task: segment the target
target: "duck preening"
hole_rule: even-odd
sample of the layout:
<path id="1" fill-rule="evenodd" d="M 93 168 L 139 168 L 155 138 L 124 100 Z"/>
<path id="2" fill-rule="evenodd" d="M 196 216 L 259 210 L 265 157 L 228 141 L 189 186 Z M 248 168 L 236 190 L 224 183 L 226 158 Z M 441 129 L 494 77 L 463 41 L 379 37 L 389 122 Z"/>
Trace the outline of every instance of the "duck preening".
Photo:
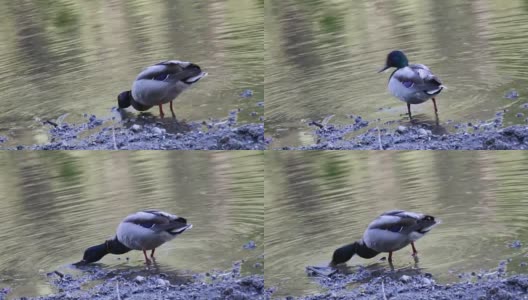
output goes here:
<path id="1" fill-rule="evenodd" d="M 409 116 L 412 121 L 411 108 L 411 104 L 419 104 L 432 99 L 436 116 L 438 112 L 435 96 L 439 94 L 445 87 L 437 76 L 433 74 L 429 68 L 422 64 L 409 64 L 407 57 L 402 51 L 396 50 L 389 53 L 387 57 L 385 66 L 378 72 L 382 72 L 392 67 L 397 68 L 391 75 L 388 82 L 388 89 L 391 94 L 402 101 L 406 102 Z"/>
<path id="2" fill-rule="evenodd" d="M 99 245 L 93 246 L 85 250 L 83 257 L 84 258 L 75 265 L 81 265 L 96 262 L 103 258 L 106 254 L 123 254 L 133 250 L 142 250 L 147 264 L 150 264 L 151 260 L 147 256 L 147 251 L 151 250 L 150 258 L 154 259 L 154 253 L 156 248 L 169 241 L 185 231 L 192 228 L 192 224 L 187 224 L 187 219 L 158 210 L 145 210 L 129 215 L 118 225 L 116 235 L 111 239 Z"/>
<path id="3" fill-rule="evenodd" d="M 170 102 L 170 109 L 173 117 L 175 117 L 173 106 L 173 100 L 181 93 L 207 75 L 207 73 L 202 71 L 199 66 L 190 62 L 186 62 L 175 60 L 168 60 L 148 67 L 139 73 L 132 86 L 131 90 L 122 92 L 118 96 L 118 104 L 119 108 L 126 108 L 130 106 L 134 107 L 137 111 L 145 111 L 158 104 L 161 118 L 165 117 L 164 116 L 162 105 Z"/>
<path id="4" fill-rule="evenodd" d="M 399 250 L 410 244 L 411 244 L 414 256 L 418 255 L 415 247 L 414 242 L 429 232 L 432 228 L 441 222 L 430 215 L 400 210 L 392 210 L 384 213 L 379 216 L 369 224 L 363 235 L 362 239 L 351 244 L 339 248 L 334 252 L 330 266 L 335 266 L 351 259 L 353 255 L 357 255 L 363 258 L 372 258 L 382 252 L 389 252 L 388 262 L 392 263 L 392 252 Z"/>

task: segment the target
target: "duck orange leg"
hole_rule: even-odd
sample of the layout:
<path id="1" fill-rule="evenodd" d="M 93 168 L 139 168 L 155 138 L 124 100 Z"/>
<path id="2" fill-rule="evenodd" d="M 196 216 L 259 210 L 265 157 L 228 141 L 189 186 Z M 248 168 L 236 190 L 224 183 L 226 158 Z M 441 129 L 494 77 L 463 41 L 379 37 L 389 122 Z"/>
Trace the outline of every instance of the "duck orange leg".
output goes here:
<path id="1" fill-rule="evenodd" d="M 436 101 L 434 97 L 432 99 L 434 106 L 435 113 L 439 113 L 438 112 Z"/>
<path id="2" fill-rule="evenodd" d="M 176 118 L 175 111 L 174 113 L 173 106 L 173 101 L 170 101 L 170 108 L 172 115 L 173 118 Z"/>
<path id="3" fill-rule="evenodd" d="M 392 252 L 389 252 L 388 262 L 392 264 Z"/>
<path id="4" fill-rule="evenodd" d="M 412 120 L 411 109 L 411 104 L 409 103 L 407 103 L 407 107 L 408 111 L 409 119 Z"/>
<path id="5" fill-rule="evenodd" d="M 146 250 L 143 250 L 144 257 L 146 262 L 146 264 L 150 264 L 151 262 L 149 258 L 147 257 Z"/>
<path id="6" fill-rule="evenodd" d="M 415 256 L 418 254 L 418 253 L 415 247 L 414 242 L 411 242 L 412 249 L 413 251 L 412 255 Z"/>
<path id="7" fill-rule="evenodd" d="M 155 249 L 156 248 L 152 249 L 150 257 L 154 259 L 154 255 Z"/>
<path id="8" fill-rule="evenodd" d="M 164 113 L 162 108 L 162 104 L 157 105 L 159 106 L 160 117 L 163 118 L 164 118 Z"/>

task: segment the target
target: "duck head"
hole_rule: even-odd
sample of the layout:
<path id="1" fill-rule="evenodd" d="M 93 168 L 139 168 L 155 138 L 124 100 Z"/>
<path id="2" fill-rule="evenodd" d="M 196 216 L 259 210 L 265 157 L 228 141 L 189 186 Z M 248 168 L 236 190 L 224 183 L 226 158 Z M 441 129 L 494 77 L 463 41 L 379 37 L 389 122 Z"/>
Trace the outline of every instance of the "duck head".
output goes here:
<path id="1" fill-rule="evenodd" d="M 392 67 L 394 67 L 398 69 L 408 66 L 408 60 L 406 56 L 402 51 L 397 50 L 390 52 L 387 56 L 386 63 L 384 67 L 378 71 L 378 73 L 382 72 Z"/>
<path id="2" fill-rule="evenodd" d="M 379 252 L 369 248 L 361 241 L 357 241 L 353 243 L 346 245 L 335 250 L 333 254 L 332 260 L 328 266 L 334 267 L 339 264 L 344 263 L 352 258 L 353 255 L 357 255 L 363 258 L 371 258 L 379 254 Z"/>
<path id="3" fill-rule="evenodd" d="M 151 108 L 153 106 L 149 106 L 138 103 L 133 97 L 131 91 L 125 91 L 121 93 L 120 93 L 117 98 L 118 102 L 118 106 L 120 109 L 125 108 L 126 108 L 132 105 L 133 108 L 138 111 L 145 111 Z"/>
<path id="4" fill-rule="evenodd" d="M 118 241 L 116 237 L 115 239 L 108 240 L 101 244 L 87 248 L 84 253 L 82 260 L 74 264 L 76 266 L 80 266 L 96 262 L 103 258 L 106 255 L 110 253 L 115 254 L 123 254 L 127 252 L 132 251 L 131 250 Z"/>

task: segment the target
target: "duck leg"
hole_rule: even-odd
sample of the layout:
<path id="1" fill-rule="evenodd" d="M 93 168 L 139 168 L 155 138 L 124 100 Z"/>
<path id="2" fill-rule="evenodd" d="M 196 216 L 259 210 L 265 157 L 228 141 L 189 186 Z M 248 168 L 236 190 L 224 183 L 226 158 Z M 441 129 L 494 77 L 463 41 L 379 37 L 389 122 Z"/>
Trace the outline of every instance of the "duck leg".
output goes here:
<path id="1" fill-rule="evenodd" d="M 170 108 L 172 115 L 173 118 L 176 118 L 175 111 L 174 113 L 173 106 L 173 101 L 170 101 Z"/>
<path id="2" fill-rule="evenodd" d="M 411 104 L 409 103 L 407 103 L 407 107 L 408 111 L 409 119 L 412 120 L 411 109 Z"/>
<path id="3" fill-rule="evenodd" d="M 435 114 L 439 113 L 438 112 L 436 101 L 434 97 L 432 99 L 434 106 Z"/>
<path id="4" fill-rule="evenodd" d="M 155 259 L 154 256 L 155 249 L 156 248 L 152 249 L 150 257 L 153 259 Z"/>
<path id="5" fill-rule="evenodd" d="M 164 118 L 164 113 L 162 108 L 162 104 L 157 105 L 159 106 L 160 116 L 162 118 Z"/>
<path id="6" fill-rule="evenodd" d="M 413 251 L 412 256 L 417 256 L 418 253 L 415 247 L 414 242 L 411 242 L 411 244 Z"/>
<path id="7" fill-rule="evenodd" d="M 389 252 L 388 262 L 392 265 L 392 252 L 393 251 Z"/>
<path id="8" fill-rule="evenodd" d="M 145 258 L 146 264 L 150 264 L 151 262 L 149 258 L 147 257 L 146 250 L 143 250 L 143 253 Z"/>

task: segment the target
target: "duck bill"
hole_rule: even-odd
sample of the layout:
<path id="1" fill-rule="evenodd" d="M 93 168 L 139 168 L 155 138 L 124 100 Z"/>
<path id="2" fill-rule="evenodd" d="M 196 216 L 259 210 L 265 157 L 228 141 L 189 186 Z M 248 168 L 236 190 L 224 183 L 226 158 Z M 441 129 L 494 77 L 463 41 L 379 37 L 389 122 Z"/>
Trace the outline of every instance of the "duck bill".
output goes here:
<path id="1" fill-rule="evenodd" d="M 377 73 L 380 73 L 385 71 L 390 68 L 390 67 L 386 65 L 387 66 L 385 66 L 378 71 Z"/>

